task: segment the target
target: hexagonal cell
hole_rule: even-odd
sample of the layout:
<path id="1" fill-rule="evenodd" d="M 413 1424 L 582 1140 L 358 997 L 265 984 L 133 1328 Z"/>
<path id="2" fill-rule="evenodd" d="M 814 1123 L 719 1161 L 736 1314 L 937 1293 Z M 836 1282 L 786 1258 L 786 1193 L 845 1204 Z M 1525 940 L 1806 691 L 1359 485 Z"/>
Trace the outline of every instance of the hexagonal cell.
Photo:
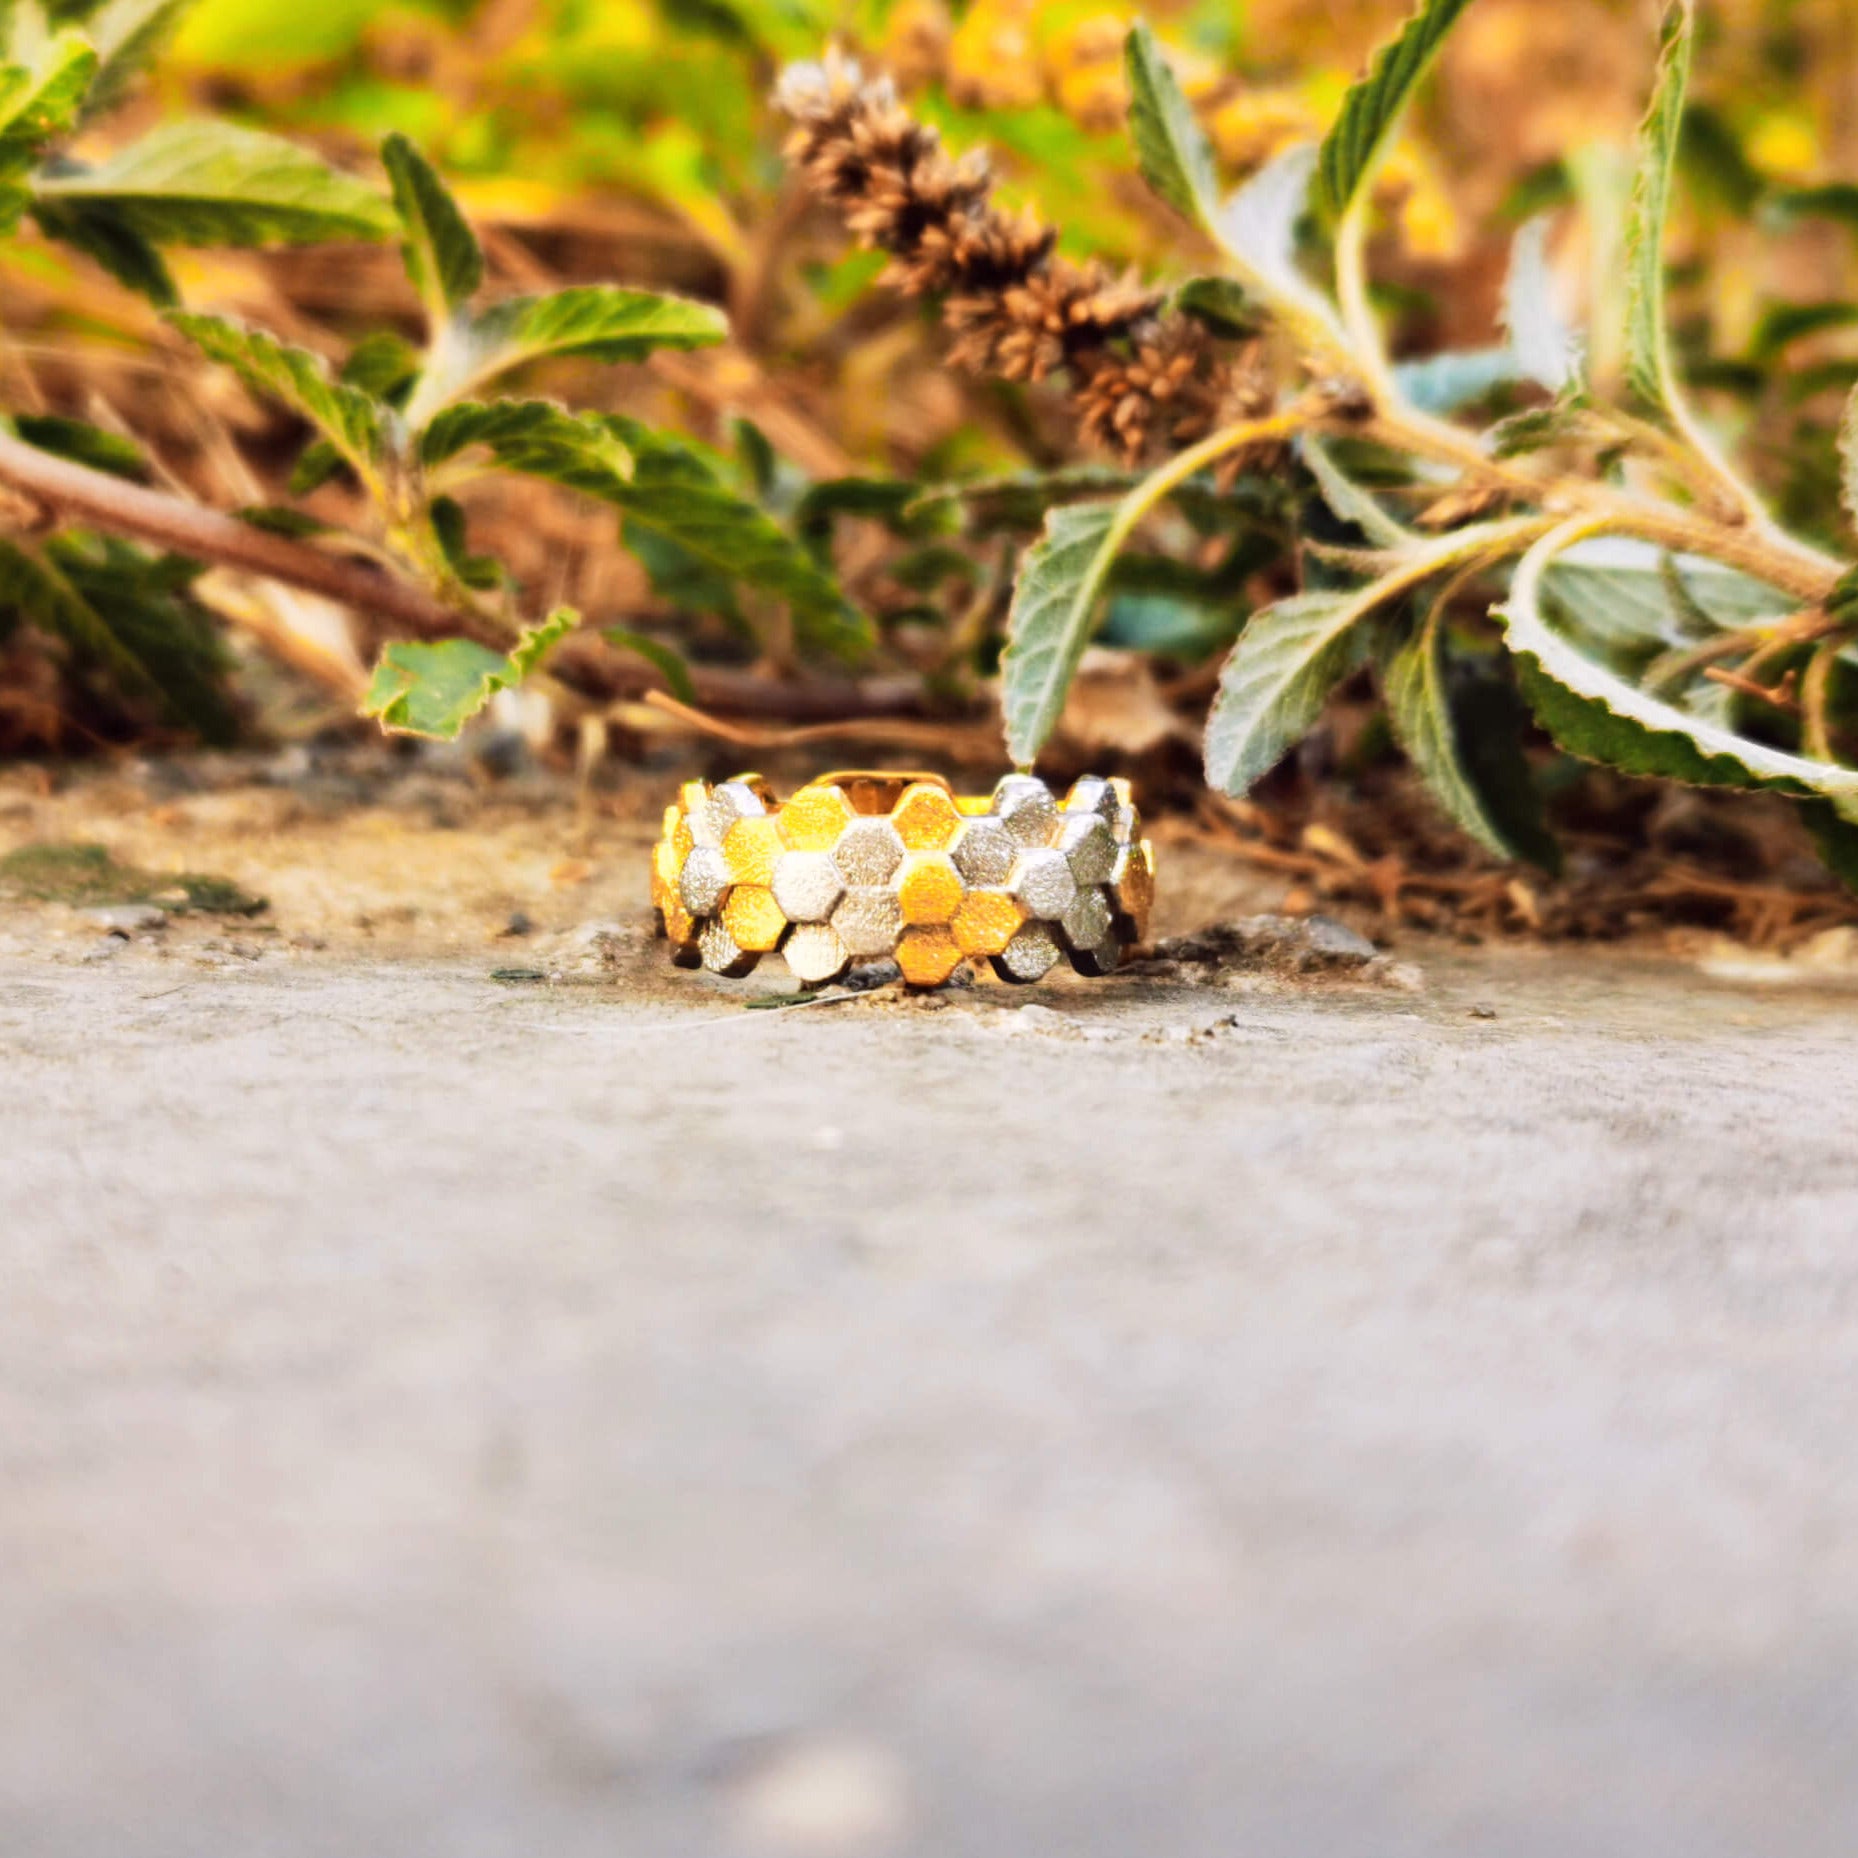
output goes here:
<path id="1" fill-rule="evenodd" d="M 1021 852 L 1008 886 L 1022 902 L 1032 917 L 1055 921 L 1070 907 L 1077 894 L 1077 884 L 1065 854 L 1057 849 L 1047 848 Z"/>
<path id="2" fill-rule="evenodd" d="M 713 847 L 698 846 L 685 861 L 679 879 L 679 890 L 683 904 L 693 915 L 702 916 L 712 913 L 719 907 L 730 887 L 731 880 L 721 850 Z"/>
<path id="3" fill-rule="evenodd" d="M 976 818 L 965 822 L 954 847 L 953 860 L 962 878 L 971 886 L 999 886 L 1006 882 L 1018 849 L 1016 842 L 1001 822 L 992 818 Z"/>
<path id="4" fill-rule="evenodd" d="M 673 832 L 671 841 L 679 868 L 696 845 L 688 817 L 680 814 L 677 824 Z"/>
<path id="5" fill-rule="evenodd" d="M 872 886 L 885 884 L 892 878 L 904 856 L 903 842 L 888 818 L 867 817 L 856 819 L 843 829 L 833 850 L 834 861 L 849 885 Z"/>
<path id="6" fill-rule="evenodd" d="M 693 780 L 682 783 L 676 804 L 680 813 L 687 821 L 702 810 L 707 804 L 711 791 L 709 784 L 701 780 Z"/>
<path id="7" fill-rule="evenodd" d="M 1058 845 L 1066 857 L 1075 880 L 1080 886 L 1103 883 L 1110 879 L 1117 856 L 1117 847 L 1111 825 L 1096 813 L 1086 813 L 1064 819 L 1060 831 Z"/>
<path id="8" fill-rule="evenodd" d="M 891 819 L 905 847 L 911 850 L 945 850 L 960 827 L 961 817 L 950 794 L 940 786 L 922 781 L 907 788 L 892 811 Z"/>
<path id="9" fill-rule="evenodd" d="M 807 923 L 796 926 L 789 935 L 781 951 L 793 976 L 802 983 L 817 984 L 835 979 L 844 971 L 850 960 L 849 952 L 833 928 L 823 923 Z"/>
<path id="10" fill-rule="evenodd" d="M 898 874 L 897 891 L 902 922 L 909 925 L 941 925 L 952 920 L 963 898 L 964 887 L 954 863 L 947 853 L 938 851 L 914 851 L 907 854 Z"/>
<path id="11" fill-rule="evenodd" d="M 733 883 L 771 885 L 774 863 L 783 850 L 778 822 L 773 816 L 761 814 L 740 818 L 731 825 L 724 837 L 721 849 Z"/>
<path id="12" fill-rule="evenodd" d="M 761 796 L 752 785 L 742 780 L 731 780 L 716 787 L 703 807 L 692 812 L 692 830 L 698 844 L 720 847 L 732 826 L 740 819 L 764 814 L 767 810 Z"/>
<path id="13" fill-rule="evenodd" d="M 826 921 L 844 893 L 844 883 L 829 851 L 788 851 L 775 862 L 772 884 L 773 894 L 786 916 L 795 923 L 813 923 Z"/>
<path id="14" fill-rule="evenodd" d="M 1068 951 L 1068 958 L 1074 971 L 1081 975 L 1099 977 L 1112 973 L 1119 967 L 1129 945 L 1113 932 L 1107 939 L 1093 948 L 1084 950 L 1072 949 Z"/>
<path id="15" fill-rule="evenodd" d="M 1116 870 L 1113 874 L 1112 885 L 1118 915 L 1126 921 L 1131 939 L 1140 941 L 1146 936 L 1154 892 L 1154 857 L 1151 843 L 1142 839 L 1119 850 Z"/>
<path id="16" fill-rule="evenodd" d="M 1113 828 L 1121 802 L 1110 779 L 1086 775 L 1073 784 L 1063 803 L 1065 813 L 1073 815 L 1094 814 L 1102 818 L 1106 824 Z"/>
<path id="17" fill-rule="evenodd" d="M 759 953 L 742 949 L 720 918 L 712 918 L 704 924 L 698 939 L 698 946 L 702 966 L 708 971 L 732 977 L 741 977 L 752 971 L 759 960 Z"/>
<path id="18" fill-rule="evenodd" d="M 1042 978 L 1060 958 L 1061 950 L 1049 924 L 1029 922 L 1016 933 L 1003 951 L 991 959 L 994 970 L 1001 979 L 1016 984 L 1030 983 Z"/>
<path id="19" fill-rule="evenodd" d="M 967 892 L 950 926 L 953 937 L 964 954 L 972 956 L 993 956 L 1002 952 L 1026 920 L 1025 908 L 1016 897 L 1002 889 L 974 888 Z"/>
<path id="20" fill-rule="evenodd" d="M 846 795 L 834 785 L 809 785 L 781 806 L 778 816 L 782 837 L 789 848 L 802 851 L 830 852 L 847 826 L 857 817 Z"/>
<path id="21" fill-rule="evenodd" d="M 1023 847 L 1041 847 L 1047 845 L 1057 816 L 1055 803 L 1044 783 L 1031 775 L 1008 775 L 1001 780 L 994 791 L 993 812 L 1017 844 Z"/>
<path id="22" fill-rule="evenodd" d="M 919 987 L 938 986 L 946 982 L 966 957 L 946 927 L 919 925 L 905 929 L 897 944 L 895 958 L 906 984 Z"/>
<path id="23" fill-rule="evenodd" d="M 1062 940 L 1070 951 L 1092 950 L 1111 936 L 1113 928 L 1113 910 L 1105 890 L 1099 886 L 1091 886 L 1080 890 L 1072 905 L 1064 912 L 1059 925 Z"/>
<path id="24" fill-rule="evenodd" d="M 770 888 L 755 884 L 738 884 L 731 892 L 723 908 L 720 919 L 737 944 L 745 951 L 770 952 L 778 947 L 789 924 Z"/>
<path id="25" fill-rule="evenodd" d="M 898 900 L 894 890 L 876 885 L 861 885 L 849 889 L 833 914 L 832 925 L 852 958 L 867 959 L 890 955 L 894 948 L 902 925 Z"/>
<path id="26" fill-rule="evenodd" d="M 669 837 L 658 840 L 653 849 L 651 871 L 651 894 L 654 907 L 663 910 L 670 899 L 677 896 L 681 862 Z"/>

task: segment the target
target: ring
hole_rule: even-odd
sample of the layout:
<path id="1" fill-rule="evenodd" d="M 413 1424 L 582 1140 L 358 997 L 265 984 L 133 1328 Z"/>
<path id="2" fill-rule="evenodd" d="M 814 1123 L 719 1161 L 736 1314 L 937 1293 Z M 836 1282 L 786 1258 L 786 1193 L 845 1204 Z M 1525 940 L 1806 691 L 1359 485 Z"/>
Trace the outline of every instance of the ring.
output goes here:
<path id="1" fill-rule="evenodd" d="M 765 779 L 749 773 L 715 785 L 688 781 L 668 809 L 652 861 L 652 902 L 676 963 L 734 977 L 749 973 L 764 954 L 780 951 L 797 980 L 816 985 L 836 979 L 853 964 L 893 959 L 911 986 L 940 986 L 965 962 L 985 960 L 1008 983 L 1041 979 L 1063 957 L 1080 975 L 1107 975 L 1146 933 L 1154 886 L 1154 858 L 1123 778 L 1084 777 L 1060 801 L 1035 776 L 1009 775 L 986 797 L 959 796 L 933 774 L 845 771 L 822 775 L 782 802 Z"/>

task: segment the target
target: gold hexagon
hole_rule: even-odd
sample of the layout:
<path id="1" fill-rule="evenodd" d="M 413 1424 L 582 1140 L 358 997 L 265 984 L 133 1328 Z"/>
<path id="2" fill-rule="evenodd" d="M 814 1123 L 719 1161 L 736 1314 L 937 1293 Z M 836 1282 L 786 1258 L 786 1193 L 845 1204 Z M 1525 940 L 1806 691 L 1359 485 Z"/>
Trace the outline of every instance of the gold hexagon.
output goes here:
<path id="1" fill-rule="evenodd" d="M 897 877 L 899 905 L 904 925 L 945 925 L 953 919 L 965 895 L 963 883 L 948 853 L 938 850 L 920 850 L 907 853 Z"/>
<path id="2" fill-rule="evenodd" d="M 721 913 L 723 925 L 739 948 L 746 952 L 770 952 L 777 948 L 789 924 L 771 890 L 760 884 L 738 883 L 728 896 Z"/>
<path id="3" fill-rule="evenodd" d="M 711 791 L 709 784 L 701 779 L 684 782 L 680 787 L 677 805 L 682 814 L 686 817 L 702 808 L 708 801 Z"/>
<path id="4" fill-rule="evenodd" d="M 675 947 L 684 948 L 694 947 L 699 933 L 699 923 L 685 908 L 674 891 L 663 906 L 663 913 L 666 935 Z"/>
<path id="5" fill-rule="evenodd" d="M 928 987 L 942 985 L 966 957 L 947 927 L 921 925 L 907 928 L 899 939 L 894 955 L 905 982 L 911 986 Z"/>
<path id="6" fill-rule="evenodd" d="M 778 819 L 770 814 L 740 818 L 730 827 L 723 840 L 722 851 L 732 879 L 739 884 L 771 886 L 775 861 L 784 848 Z"/>
<path id="7" fill-rule="evenodd" d="M 1155 863 L 1152 845 L 1147 839 L 1129 847 L 1114 885 L 1118 907 L 1132 920 L 1138 941 L 1146 936 L 1154 894 Z"/>
<path id="8" fill-rule="evenodd" d="M 787 846 L 796 850 L 829 851 L 834 847 L 842 831 L 856 816 L 847 796 L 837 786 L 811 785 L 803 789 L 781 807 L 777 816 L 782 837 Z"/>
<path id="9" fill-rule="evenodd" d="M 680 816 L 676 823 L 671 839 L 676 865 L 680 868 L 694 848 L 695 843 L 688 817 Z"/>
<path id="10" fill-rule="evenodd" d="M 964 955 L 991 956 L 1002 952 L 1026 919 L 1025 910 L 1017 898 L 1002 890 L 972 889 L 966 892 L 950 926 L 953 938 Z"/>
<path id="11" fill-rule="evenodd" d="M 651 871 L 651 891 L 654 908 L 664 909 L 668 898 L 676 894 L 679 864 L 674 844 L 670 837 L 658 840 L 653 849 Z"/>
<path id="12" fill-rule="evenodd" d="M 940 851 L 946 849 L 960 825 L 961 816 L 950 793 L 941 786 L 923 782 L 907 788 L 892 811 L 891 820 L 906 848 L 913 850 Z"/>

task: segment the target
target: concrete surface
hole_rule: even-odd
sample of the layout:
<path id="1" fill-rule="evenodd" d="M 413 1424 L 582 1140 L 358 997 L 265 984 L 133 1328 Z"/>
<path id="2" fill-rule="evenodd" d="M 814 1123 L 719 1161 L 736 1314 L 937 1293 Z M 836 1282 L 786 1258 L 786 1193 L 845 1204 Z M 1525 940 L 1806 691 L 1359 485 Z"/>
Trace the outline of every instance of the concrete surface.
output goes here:
<path id="1" fill-rule="evenodd" d="M 1858 1119 L 1851 999 L 1741 990 L 1666 968 L 1520 958 L 1440 972 L 1427 990 L 1074 991 L 907 1010 L 881 1001 L 748 1013 L 717 991 L 493 988 L 483 963 L 397 966 L 343 957 L 199 968 L 0 960 L 0 1851 L 8 1858 L 657 1858 L 902 1853 L 930 1858 L 1838 1854 L 1858 1849 Z"/>

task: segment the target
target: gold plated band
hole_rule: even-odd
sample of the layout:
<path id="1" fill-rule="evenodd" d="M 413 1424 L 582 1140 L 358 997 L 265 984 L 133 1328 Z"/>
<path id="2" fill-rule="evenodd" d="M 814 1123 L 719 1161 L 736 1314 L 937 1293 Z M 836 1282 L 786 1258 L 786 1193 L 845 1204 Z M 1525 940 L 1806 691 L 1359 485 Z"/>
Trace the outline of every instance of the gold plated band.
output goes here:
<path id="1" fill-rule="evenodd" d="M 854 963 L 893 959 L 911 986 L 939 986 L 966 961 L 988 960 L 1004 981 L 1034 982 L 1064 957 L 1082 975 L 1109 974 L 1147 930 L 1155 860 L 1123 780 L 1085 777 L 1060 800 L 1036 777 L 1009 774 L 988 797 L 957 796 L 939 775 L 850 771 L 823 775 L 783 802 L 758 774 L 718 783 L 687 782 L 667 812 L 652 863 L 652 898 L 658 924 L 679 964 L 739 976 L 777 949 L 797 979 L 812 984 L 835 979 Z"/>

